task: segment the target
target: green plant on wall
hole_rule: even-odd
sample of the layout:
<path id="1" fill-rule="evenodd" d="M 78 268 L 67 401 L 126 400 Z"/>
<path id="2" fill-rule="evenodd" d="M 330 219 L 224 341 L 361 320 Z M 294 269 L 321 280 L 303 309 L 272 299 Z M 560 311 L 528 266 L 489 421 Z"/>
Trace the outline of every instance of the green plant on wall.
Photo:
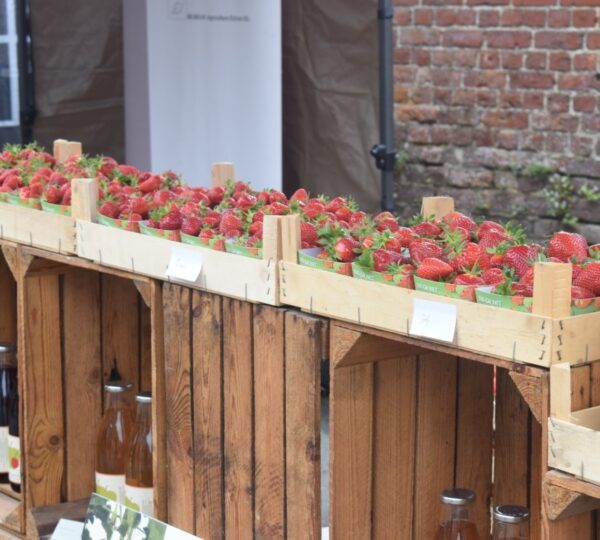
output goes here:
<path id="1" fill-rule="evenodd" d="M 570 177 L 565 175 L 553 174 L 548 178 L 548 185 L 544 190 L 547 206 L 553 217 L 561 221 L 561 223 L 568 227 L 575 227 L 578 222 L 578 218 L 573 212 L 573 207 L 579 197 L 588 202 L 595 202 L 600 201 L 600 191 L 594 187 L 590 187 L 587 182 L 582 185 L 578 189 Z"/>

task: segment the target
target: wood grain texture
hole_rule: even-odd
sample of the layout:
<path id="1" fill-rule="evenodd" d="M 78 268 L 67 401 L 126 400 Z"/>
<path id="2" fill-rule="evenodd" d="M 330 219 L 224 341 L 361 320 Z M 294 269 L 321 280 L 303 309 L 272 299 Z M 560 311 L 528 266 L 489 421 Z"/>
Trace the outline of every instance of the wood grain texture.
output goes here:
<path id="1" fill-rule="evenodd" d="M 0 306 L 3 306 L 0 310 L 0 341 L 17 344 L 17 307 L 16 284 L 12 273 L 4 257 L 0 253 Z"/>
<path id="2" fill-rule="evenodd" d="M 417 430 L 414 502 L 414 538 L 434 538 L 438 526 L 438 522 L 434 509 L 439 508 L 439 495 L 442 490 L 454 486 L 456 397 L 457 393 L 457 358 L 438 353 L 422 354 L 419 359 L 417 418 Z"/>
<path id="3" fill-rule="evenodd" d="M 287 538 L 291 540 L 319 539 L 321 532 L 321 483 L 320 429 L 321 407 L 320 384 L 320 364 L 327 325 L 326 321 L 295 312 L 290 311 L 285 314 L 285 422 L 286 462 L 285 471 L 287 482 L 285 494 L 287 513 Z M 257 395 L 262 391 L 257 386 Z"/>
<path id="4" fill-rule="evenodd" d="M 373 522 L 372 539 L 379 540 L 413 539 L 413 506 L 416 423 L 417 357 L 404 357 L 396 360 L 381 361 L 375 364 L 374 413 L 373 488 Z M 403 348 L 398 346 L 399 352 Z"/>
<path id="5" fill-rule="evenodd" d="M 223 331 L 222 296 L 194 291 L 192 295 L 193 333 L 193 345 L 194 353 L 193 364 L 194 412 L 193 416 L 195 476 L 196 526 L 196 534 L 208 540 L 224 538 L 224 499 L 223 476 L 224 472 L 222 414 L 223 416 L 223 392 L 222 335 Z"/>
<path id="6" fill-rule="evenodd" d="M 141 297 L 138 299 L 139 325 L 139 385 L 140 391 L 151 391 L 152 385 L 151 379 L 152 375 L 152 320 L 151 311 Z"/>
<path id="7" fill-rule="evenodd" d="M 63 276 L 63 324 L 65 415 L 65 488 L 67 500 L 77 500 L 89 495 L 95 488 L 94 478 L 97 430 L 102 413 L 101 341 L 100 328 L 100 279 L 97 273 L 86 271 L 77 271 Z"/>
<path id="8" fill-rule="evenodd" d="M 253 426 L 252 341 L 252 307 L 250 303 L 229 299 L 223 299 L 223 324 L 225 329 L 223 337 L 224 416 L 225 492 L 225 536 L 241 540 L 254 538 L 253 514 L 254 510 L 254 478 L 253 459 L 254 449 Z"/>
<path id="9" fill-rule="evenodd" d="M 138 295 L 134 285 L 130 280 L 110 275 L 102 275 L 102 328 L 103 350 L 103 382 L 108 381 L 113 364 L 116 359 L 116 364 L 123 380 L 133 384 L 133 393 L 137 394 L 139 390 L 139 339 Z"/>
<path id="10" fill-rule="evenodd" d="M 285 310 L 257 305 L 253 307 L 254 398 L 255 402 L 254 424 L 255 442 L 255 539 L 283 539 L 285 534 L 285 410 L 286 405 L 285 364 L 286 343 L 285 322 Z M 317 365 L 314 356 L 305 347 L 301 349 L 303 356 L 295 355 L 291 361 L 300 364 L 307 361 Z M 291 343 L 292 354 L 301 343 Z M 296 500 L 296 506 L 301 507 L 305 506 L 303 500 Z"/>
<path id="11" fill-rule="evenodd" d="M 168 519 L 169 523 L 190 533 L 195 532 L 195 517 L 194 486 L 192 395 L 191 378 L 192 339 L 190 332 L 191 293 L 189 289 L 180 286 L 164 283 L 163 288 L 165 370 L 167 461 Z"/>
<path id="12" fill-rule="evenodd" d="M 156 517 L 165 522 L 168 518 L 167 450 L 166 433 L 167 413 L 166 408 L 164 326 L 162 291 L 162 284 L 157 281 L 151 281 L 150 289 L 151 325 L 152 329 L 151 338 L 151 365 L 152 375 L 151 380 L 153 400 L 152 407 L 153 467 L 154 495 L 154 508 Z"/>
<path id="13" fill-rule="evenodd" d="M 494 489 L 494 505 L 513 504 L 528 506 L 528 490 L 529 474 L 528 470 L 529 452 L 529 409 L 506 370 L 500 368 L 497 372 L 496 421 L 495 484 Z"/>
<path id="14" fill-rule="evenodd" d="M 21 392 L 24 414 L 21 433 L 27 432 L 22 449 L 26 457 L 23 461 L 25 473 L 26 501 L 29 506 L 42 506 L 60 502 L 62 481 L 64 469 L 64 440 L 63 395 L 60 331 L 60 309 L 59 280 L 58 276 L 44 276 L 24 279 L 25 291 L 23 309 L 24 338 L 21 343 L 24 361 L 20 363 L 21 375 L 24 379 L 23 392 Z"/>
<path id="15" fill-rule="evenodd" d="M 374 368 L 373 364 L 360 364 L 353 366 L 331 370 L 330 421 L 330 530 L 331 538 L 338 540 L 349 538 L 356 540 L 367 540 L 371 538 L 372 480 Z"/>
<path id="16" fill-rule="evenodd" d="M 458 359 L 458 407 L 456 419 L 456 461 L 455 482 L 456 486 L 468 487 L 476 492 L 476 499 L 471 511 L 480 535 L 484 536 L 490 529 L 490 504 L 492 496 L 493 416 L 493 366 L 475 363 L 462 359 Z"/>

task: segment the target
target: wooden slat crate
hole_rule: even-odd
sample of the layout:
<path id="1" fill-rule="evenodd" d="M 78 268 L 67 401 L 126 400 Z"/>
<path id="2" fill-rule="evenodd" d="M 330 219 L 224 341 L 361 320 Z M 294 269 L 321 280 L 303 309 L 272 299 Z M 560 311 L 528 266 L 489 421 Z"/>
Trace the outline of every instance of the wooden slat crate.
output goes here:
<path id="1" fill-rule="evenodd" d="M 15 277 L 17 305 L 10 314 L 3 306 L 2 317 L 18 317 L 19 370 L 23 483 L 22 490 L 24 505 L 18 529 L 31 537 L 36 537 L 36 530 L 29 530 L 34 522 L 29 517 L 32 509 L 88 497 L 94 488 L 94 464 L 96 432 L 103 408 L 103 384 L 108 378 L 115 363 L 123 378 L 133 382 L 135 391 L 151 389 L 152 344 L 151 339 L 151 311 L 145 300 L 152 304 L 152 294 L 158 284 L 137 276 L 125 276 L 99 272 L 84 260 L 80 268 L 76 265 L 79 261 L 19 246 L 3 245 L 2 249 Z M 0 328 L 11 328 L 7 336 L 14 332 L 8 321 L 0 324 Z M 2 287 L 9 280 L 2 280 Z"/>
<path id="2" fill-rule="evenodd" d="M 55 214 L 39 210 L 31 209 L 0 202 L 0 240 L 7 240 L 17 242 L 26 245 L 65 254 L 75 254 L 75 220 L 70 217 Z M 54 142 L 54 157 L 60 162 L 64 162 L 72 155 L 80 155 L 82 151 L 81 143 L 58 140 Z"/>
<path id="3" fill-rule="evenodd" d="M 512 361 L 547 367 L 556 362 L 582 363 L 600 359 L 600 341 L 597 330 L 600 325 L 600 312 L 570 317 L 570 264 L 536 263 L 536 282 L 534 294 L 534 313 L 523 313 L 367 281 L 299 265 L 297 261 L 297 249 L 299 245 L 299 221 L 297 216 L 288 216 L 282 220 L 283 259 L 280 263 L 280 303 L 297 307 L 310 313 L 407 336 L 410 332 L 414 301 L 416 297 L 438 303 L 455 305 L 457 311 L 456 330 L 453 344 L 457 350 L 469 351 Z M 425 199 L 424 206 L 428 207 L 427 215 L 435 214 L 434 207 L 447 212 L 454 204 L 440 204 L 447 198 L 434 198 L 433 203 Z"/>
<path id="4" fill-rule="evenodd" d="M 325 321 L 293 311 L 258 305 L 166 283 L 163 289 L 164 317 L 164 384 L 166 399 L 166 455 L 168 472 L 167 495 L 167 515 L 169 523 L 207 539 L 281 538 L 320 539 L 320 364 L 327 325 Z"/>
<path id="5" fill-rule="evenodd" d="M 451 348 L 341 322 L 331 322 L 331 423 L 330 492 L 331 538 L 356 540 L 392 538 L 399 540 L 433 538 L 438 519 L 439 492 L 446 487 L 469 487 L 477 491 L 474 514 L 481 538 L 490 538 L 490 504 L 521 504 L 531 508 L 531 539 L 596 539 L 595 520 L 590 510 L 599 507 L 599 501 L 549 515 L 546 507 L 564 509 L 566 489 L 560 493 L 548 488 L 546 426 L 549 413 L 549 374 L 547 370 L 468 353 L 463 357 Z M 595 379 L 590 378 L 590 366 L 574 367 L 574 390 L 578 401 L 587 403 Z M 492 391 L 495 373 L 497 394 Z"/>

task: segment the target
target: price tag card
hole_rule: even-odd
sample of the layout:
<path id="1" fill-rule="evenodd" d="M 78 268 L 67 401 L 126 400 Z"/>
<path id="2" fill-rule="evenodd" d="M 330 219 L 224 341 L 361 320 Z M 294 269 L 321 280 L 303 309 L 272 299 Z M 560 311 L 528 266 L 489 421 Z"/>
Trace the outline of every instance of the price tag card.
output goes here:
<path id="1" fill-rule="evenodd" d="M 454 339 L 456 328 L 457 312 L 456 305 L 415 298 L 413 306 L 413 314 L 410 329 L 410 334 L 416 336 L 428 338 L 452 343 Z"/>
<path id="2" fill-rule="evenodd" d="M 171 258 L 166 273 L 167 277 L 192 283 L 196 282 L 202 269 L 202 254 L 192 250 L 180 247 L 173 247 L 171 251 Z"/>

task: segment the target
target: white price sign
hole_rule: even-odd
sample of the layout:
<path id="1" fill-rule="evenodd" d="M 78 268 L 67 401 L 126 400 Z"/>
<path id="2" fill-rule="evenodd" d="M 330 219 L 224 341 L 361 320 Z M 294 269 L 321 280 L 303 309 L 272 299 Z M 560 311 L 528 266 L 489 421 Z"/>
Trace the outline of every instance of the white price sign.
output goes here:
<path id="1" fill-rule="evenodd" d="M 415 298 L 413 306 L 413 314 L 410 329 L 410 334 L 416 336 L 428 338 L 452 343 L 454 339 L 456 328 L 457 312 L 456 305 L 447 303 L 437 302 Z"/>
<path id="2" fill-rule="evenodd" d="M 192 250 L 180 247 L 173 247 L 171 251 L 171 256 L 169 264 L 166 271 L 166 276 L 170 278 L 193 283 L 197 281 L 202 269 L 202 254 Z"/>

